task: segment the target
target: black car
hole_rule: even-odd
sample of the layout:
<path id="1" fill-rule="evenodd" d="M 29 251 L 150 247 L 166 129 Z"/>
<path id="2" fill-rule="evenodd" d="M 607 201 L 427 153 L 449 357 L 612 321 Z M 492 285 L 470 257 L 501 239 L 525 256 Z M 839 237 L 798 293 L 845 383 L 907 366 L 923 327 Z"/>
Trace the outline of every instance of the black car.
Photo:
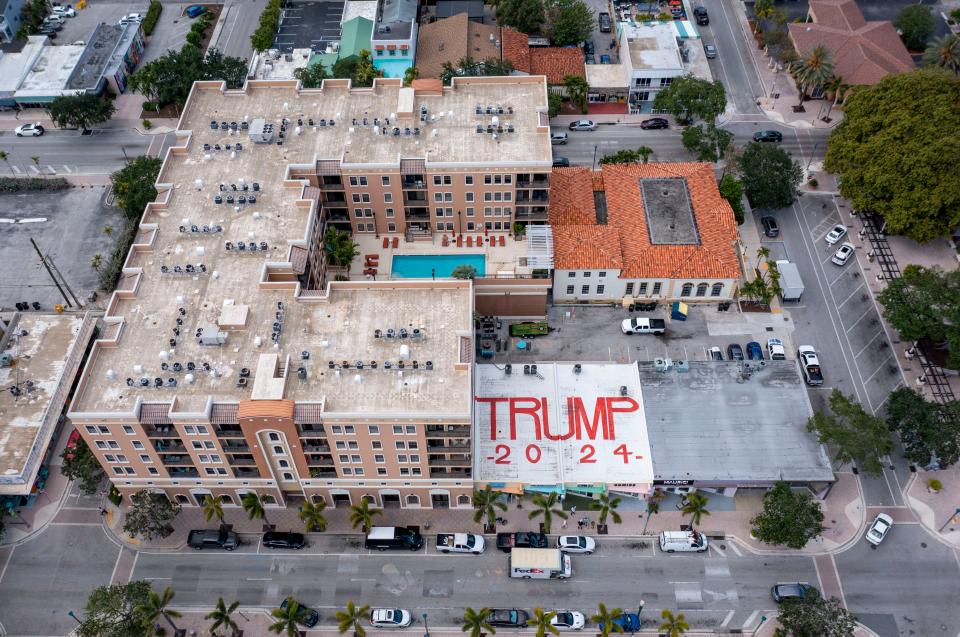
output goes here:
<path id="1" fill-rule="evenodd" d="M 773 238 L 779 236 L 779 227 L 774 217 L 769 215 L 764 215 L 760 220 L 765 236 Z"/>
<path id="2" fill-rule="evenodd" d="M 307 545 L 303 534 L 291 532 L 268 532 L 263 535 L 262 541 L 262 545 L 267 548 L 286 549 L 302 549 Z"/>
<path id="3" fill-rule="evenodd" d="M 743 350 L 739 344 L 733 343 L 728 345 L 727 350 L 728 360 L 744 361 L 745 358 Z"/>
<path id="4" fill-rule="evenodd" d="M 703 26 L 709 25 L 709 17 L 706 8 L 702 6 L 695 7 L 693 12 L 696 19 L 697 24 Z"/>
<path id="5" fill-rule="evenodd" d="M 653 118 L 642 121 L 640 125 L 642 129 L 665 129 L 669 128 L 669 123 L 667 119 L 663 118 Z"/>
<path id="6" fill-rule="evenodd" d="M 586 40 L 583 45 L 583 50 L 585 55 L 592 55 L 595 53 L 595 49 L 594 44 L 592 40 Z"/>
<path id="7" fill-rule="evenodd" d="M 526 611 L 518 609 L 491 609 L 487 617 L 487 623 L 495 627 L 505 627 L 524 628 L 527 626 L 528 614 Z"/>
<path id="8" fill-rule="evenodd" d="M 605 12 L 599 12 L 598 17 L 599 30 L 602 32 L 612 32 L 612 23 L 611 18 L 609 13 Z"/>
<path id="9" fill-rule="evenodd" d="M 298 603 L 297 616 L 297 622 L 309 628 L 316 626 L 319 622 L 320 618 L 319 612 L 306 606 L 290 597 L 288 597 L 281 603 L 281 609 L 286 610 L 289 606 L 291 602 Z"/>
<path id="10" fill-rule="evenodd" d="M 569 167 L 570 163 L 568 158 L 560 156 L 555 156 L 553 159 L 553 167 Z"/>
<path id="11" fill-rule="evenodd" d="M 767 130 L 754 133 L 753 137 L 753 141 L 758 142 L 782 142 L 782 135 L 779 131 L 773 130 Z"/>

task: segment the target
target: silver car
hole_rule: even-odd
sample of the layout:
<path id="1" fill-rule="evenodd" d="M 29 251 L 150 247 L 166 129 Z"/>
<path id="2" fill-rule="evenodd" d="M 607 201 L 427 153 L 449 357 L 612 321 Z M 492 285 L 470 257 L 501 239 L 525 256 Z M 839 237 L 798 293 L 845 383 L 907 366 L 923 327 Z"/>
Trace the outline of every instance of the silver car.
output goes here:
<path id="1" fill-rule="evenodd" d="M 832 263 L 841 266 L 845 265 L 855 250 L 855 246 L 849 242 L 844 242 L 831 259 Z"/>
<path id="2" fill-rule="evenodd" d="M 707 59 L 713 59 L 717 57 L 717 50 L 715 46 L 711 44 L 704 44 L 704 48 L 705 54 Z"/>

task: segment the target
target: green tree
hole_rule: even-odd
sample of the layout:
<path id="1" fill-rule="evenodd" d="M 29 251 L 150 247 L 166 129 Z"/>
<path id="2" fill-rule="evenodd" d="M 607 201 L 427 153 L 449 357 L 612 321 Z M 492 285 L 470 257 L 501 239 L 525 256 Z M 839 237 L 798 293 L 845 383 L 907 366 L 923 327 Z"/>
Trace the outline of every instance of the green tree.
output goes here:
<path id="1" fill-rule="evenodd" d="M 953 401 L 945 404 L 929 401 L 921 394 L 908 387 L 901 387 L 890 394 L 887 405 L 887 423 L 890 429 L 898 432 L 904 449 L 904 456 L 912 462 L 925 467 L 935 459 L 941 468 L 949 467 L 960 459 L 960 403 Z"/>
<path id="2" fill-rule="evenodd" d="M 80 128 L 85 132 L 93 126 L 110 120 L 114 113 L 115 109 L 112 101 L 90 94 L 85 93 L 77 95 L 59 96 L 51 101 L 46 109 L 56 126 L 60 128 Z"/>
<path id="3" fill-rule="evenodd" d="M 13 169 L 12 165 L 9 158 L 9 152 L 0 150 L 0 159 L 7 163 L 8 167 L 12 174 L 16 174 Z"/>
<path id="4" fill-rule="evenodd" d="M 960 149 L 953 138 L 943 132 L 960 130 L 960 78 L 929 69 L 887 76 L 876 85 L 860 87 L 845 99 L 843 120 L 830 135 L 824 166 L 832 172 L 841 173 L 840 193 L 852 202 L 853 210 L 871 211 L 883 217 L 889 234 L 903 234 L 919 242 L 926 242 L 943 235 L 960 224 L 960 182 L 955 169 L 960 162 Z"/>
<path id="5" fill-rule="evenodd" d="M 659 625 L 659 631 L 666 634 L 669 637 L 680 637 L 688 631 L 690 626 L 682 612 L 675 615 L 668 609 L 661 610 L 661 617 L 662 621 Z"/>
<path id="6" fill-rule="evenodd" d="M 102 260 L 103 258 L 101 254 L 97 253 L 98 254 L 94 254 L 91 260 L 91 267 L 95 270 L 99 272 L 102 265 Z"/>
<path id="7" fill-rule="evenodd" d="M 709 517 L 710 513 L 707 509 L 709 498 L 698 491 L 690 493 L 687 497 L 686 503 L 681 510 L 682 515 L 691 515 L 691 526 L 699 526 L 702 516 L 707 515 Z"/>
<path id="8" fill-rule="evenodd" d="M 350 508 L 350 521 L 354 529 L 361 527 L 363 532 L 367 533 L 372 526 L 372 521 L 374 516 L 383 514 L 380 509 L 369 509 L 370 502 L 366 499 L 362 499 L 358 505 L 352 505 Z"/>
<path id="9" fill-rule="evenodd" d="M 473 265 L 467 264 L 461 264 L 454 267 L 450 275 L 454 278 L 467 280 L 468 279 L 474 279 L 477 275 L 477 270 Z"/>
<path id="10" fill-rule="evenodd" d="M 48 5 L 46 0 L 27 0 L 21 9 L 21 25 L 15 35 L 15 40 L 22 40 L 35 33 L 48 13 Z"/>
<path id="11" fill-rule="evenodd" d="M 488 483 L 483 490 L 474 490 L 472 498 L 472 503 L 475 510 L 474 518 L 474 522 L 479 523 L 485 516 L 487 520 L 487 526 L 495 529 L 496 525 L 497 511 L 507 511 L 507 505 L 500 500 L 501 492 L 492 490 L 491 486 Z"/>
<path id="12" fill-rule="evenodd" d="M 179 50 L 172 50 L 160 57 L 145 64 L 129 78 L 130 89 L 160 104 L 174 104 L 180 107 L 184 104 L 195 81 L 217 80 L 226 82 L 228 88 L 240 88 L 246 79 L 247 65 L 243 59 L 224 56 L 218 49 L 208 49 L 205 55 L 195 46 L 185 46 Z"/>
<path id="13" fill-rule="evenodd" d="M 369 605 L 365 605 L 361 607 L 356 606 L 353 601 L 348 601 L 345 609 L 336 612 L 335 616 L 338 623 L 338 632 L 342 634 L 352 629 L 355 635 L 359 637 L 365 637 L 365 631 L 363 623 L 370 611 Z"/>
<path id="14" fill-rule="evenodd" d="M 688 151 L 697 155 L 699 161 L 717 162 L 725 155 L 732 146 L 733 136 L 729 131 L 719 128 L 711 121 L 704 125 L 688 126 L 682 131 L 681 138 L 683 145 Z"/>
<path id="15" fill-rule="evenodd" d="M 535 627 L 536 631 L 536 637 L 544 637 L 548 633 L 555 635 L 559 635 L 559 631 L 552 623 L 552 619 L 557 615 L 556 611 L 549 611 L 545 612 L 542 608 L 537 607 L 533 609 L 534 616 L 526 620 L 529 626 Z"/>
<path id="16" fill-rule="evenodd" d="M 824 516 L 819 503 L 813 500 L 809 493 L 794 491 L 787 482 L 781 481 L 763 495 L 763 510 L 751 520 L 752 530 L 755 537 L 762 542 L 770 544 L 783 544 L 793 549 L 801 549 L 812 539 L 822 534 Z"/>
<path id="17" fill-rule="evenodd" d="M 331 68 L 331 77 L 339 79 L 353 79 L 358 62 L 358 58 L 354 56 L 349 57 L 341 58 L 336 61 Z"/>
<path id="18" fill-rule="evenodd" d="M 754 13 L 759 18 L 767 17 L 774 9 L 774 0 L 756 0 L 754 7 Z"/>
<path id="19" fill-rule="evenodd" d="M 543 516 L 544 533 L 550 534 L 553 516 L 556 516 L 562 519 L 567 519 L 568 515 L 558 506 L 558 501 L 559 495 L 555 492 L 551 492 L 547 497 L 540 493 L 535 493 L 532 498 L 532 503 L 536 508 L 528 513 L 528 519 L 532 520 L 537 517 Z"/>
<path id="20" fill-rule="evenodd" d="M 537 32 L 546 19 L 545 8 L 543 0 L 498 0 L 496 4 L 496 23 L 503 27 L 510 27 L 522 33 L 528 34 Z"/>
<path id="21" fill-rule="evenodd" d="M 165 537 L 173 532 L 173 528 L 170 524 L 179 513 L 181 509 L 179 505 L 172 503 L 163 493 L 150 493 L 144 489 L 130 496 L 131 505 L 125 515 L 123 527 L 124 531 L 132 536 L 138 536 L 148 540 Z"/>
<path id="22" fill-rule="evenodd" d="M 782 603 L 777 618 L 783 629 L 780 634 L 786 637 L 853 637 L 856 629 L 856 617 L 850 614 L 837 598 L 823 599 L 817 590 L 811 590 L 801 598 L 789 598 Z"/>
<path id="23" fill-rule="evenodd" d="M 488 608 L 483 608 L 477 611 L 468 606 L 465 610 L 461 628 L 462 632 L 469 632 L 471 637 L 479 637 L 483 633 L 488 633 L 495 636 L 496 632 L 494 627 L 488 623 L 488 618 L 490 611 Z"/>
<path id="24" fill-rule="evenodd" d="M 571 102 L 577 105 L 583 114 L 587 112 L 587 102 L 589 89 L 589 85 L 583 77 L 572 75 L 568 75 L 563 78 L 563 84 L 567 91 L 567 94 Z"/>
<path id="25" fill-rule="evenodd" d="M 937 67 L 953 73 L 960 76 L 960 37 L 952 33 L 933 40 L 926 48 L 924 55 L 924 61 L 926 65 L 933 67 Z"/>
<path id="26" fill-rule="evenodd" d="M 243 494 L 241 501 L 242 506 L 251 520 L 256 519 L 262 519 L 265 524 L 269 524 L 266 514 L 264 504 L 256 492 L 251 491 Z"/>
<path id="27" fill-rule="evenodd" d="M 935 27 L 934 17 L 929 7 L 918 4 L 911 4 L 903 8 L 894 20 L 894 25 L 907 48 L 914 51 L 922 50 L 928 37 L 933 34 Z"/>
<path id="28" fill-rule="evenodd" d="M 800 165 L 791 158 L 790 154 L 774 144 L 756 143 L 749 143 L 736 160 L 736 166 L 749 202 L 754 208 L 782 208 L 790 205 L 797 197 L 797 189 L 802 180 L 803 171 Z"/>
<path id="29" fill-rule="evenodd" d="M 359 253 L 359 245 L 353 241 L 352 237 L 348 232 L 331 227 L 327 229 L 324 238 L 324 247 L 327 257 L 328 264 L 340 267 L 344 267 L 349 271 L 353 261 Z"/>
<path id="30" fill-rule="evenodd" d="M 358 60 L 352 76 L 352 85 L 359 87 L 372 87 L 375 78 L 382 76 L 382 72 L 376 69 L 373 64 L 371 53 L 368 49 L 362 49 L 359 54 L 359 60 Z"/>
<path id="31" fill-rule="evenodd" d="M 239 606 L 239 601 L 235 601 L 227 607 L 223 597 L 219 597 L 215 610 L 205 616 L 205 620 L 212 620 L 213 622 L 209 628 L 211 635 L 216 635 L 218 630 L 222 627 L 231 631 L 231 635 L 235 635 L 238 630 L 238 624 L 233 620 L 232 616 Z"/>
<path id="32" fill-rule="evenodd" d="M 590 38 L 596 23 L 593 12 L 582 0 L 556 0 L 550 10 L 552 27 L 551 33 L 554 46 L 561 46 L 576 45 Z"/>
<path id="33" fill-rule="evenodd" d="M 597 624 L 601 635 L 604 637 L 609 637 L 611 632 L 623 633 L 624 630 L 622 626 L 613 621 L 624 613 L 621 608 L 607 609 L 604 603 L 598 603 L 598 612 L 592 616 L 591 620 Z"/>
<path id="34" fill-rule="evenodd" d="M 216 498 L 211 495 L 205 495 L 203 503 L 203 513 L 206 521 L 210 521 L 213 517 L 217 517 L 218 523 L 222 524 L 224 515 L 221 498 L 217 497 Z"/>
<path id="35" fill-rule="evenodd" d="M 552 118 L 558 115 L 562 106 L 562 96 L 558 93 L 552 91 L 548 91 L 548 117 Z"/>
<path id="36" fill-rule="evenodd" d="M 414 81 L 419 78 L 419 71 L 416 66 L 411 66 L 406 69 L 404 73 L 404 81 L 403 79 L 404 86 L 411 86 Z"/>
<path id="37" fill-rule="evenodd" d="M 251 42 L 252 48 L 256 51 L 261 52 L 271 48 L 278 30 L 281 13 L 281 0 L 269 0 L 260 15 L 258 27 L 251 36 Z"/>
<path id="38" fill-rule="evenodd" d="M 742 225 L 745 220 L 745 214 L 742 202 L 743 186 L 741 182 L 732 174 L 724 174 L 719 183 L 719 189 L 720 193 L 728 202 L 732 208 L 738 225 Z"/>
<path id="39" fill-rule="evenodd" d="M 622 149 L 606 155 L 601 158 L 599 163 L 602 165 L 607 164 L 622 164 L 639 163 L 643 160 L 642 156 L 638 150 L 626 149 Z"/>
<path id="40" fill-rule="evenodd" d="M 105 474 L 99 462 L 88 446 L 83 438 L 79 438 L 73 448 L 65 448 L 61 454 L 62 463 L 60 472 L 71 481 L 77 481 L 82 492 L 88 495 L 96 493 Z"/>
<path id="41" fill-rule="evenodd" d="M 131 637 L 143 635 L 146 620 L 142 610 L 148 601 L 151 590 L 149 582 L 139 580 L 123 584 L 100 586 L 91 593 L 85 605 L 83 619 L 76 628 L 75 633 L 78 637 Z"/>
<path id="42" fill-rule="evenodd" d="M 643 530 L 641 535 L 646 535 L 649 523 L 652 516 L 658 514 L 660 505 L 667 495 L 665 491 L 659 487 L 655 487 L 652 493 L 647 497 L 646 504 L 646 511 L 647 515 L 644 524 Z"/>
<path id="43" fill-rule="evenodd" d="M 302 88 L 308 89 L 315 88 L 320 88 L 323 80 L 327 78 L 327 74 L 322 62 L 319 62 L 295 69 L 293 73 L 294 78 L 300 80 Z"/>
<path id="44" fill-rule="evenodd" d="M 682 122 L 686 122 L 692 117 L 696 117 L 711 123 L 726 109 L 726 98 L 724 86 L 720 81 L 711 82 L 689 75 L 674 78 L 668 88 L 658 91 L 652 107 L 656 110 L 669 112 Z"/>
<path id="45" fill-rule="evenodd" d="M 602 493 L 596 502 L 591 502 L 591 509 L 599 511 L 599 516 L 598 524 L 602 526 L 606 525 L 606 521 L 608 516 L 612 519 L 613 523 L 618 524 L 622 523 L 622 518 L 616 510 L 622 501 L 619 497 L 610 497 L 609 493 Z"/>
<path id="46" fill-rule="evenodd" d="M 946 365 L 952 369 L 960 368 L 960 274 L 955 270 L 945 272 L 938 267 L 928 268 L 912 264 L 905 267 L 900 278 L 889 280 L 887 285 L 877 296 L 877 300 L 883 306 L 882 315 L 900 334 L 904 340 L 916 341 L 926 338 L 941 346 L 948 346 L 949 353 Z"/>
<path id="47" fill-rule="evenodd" d="M 799 85 L 800 105 L 807 94 L 808 90 L 824 86 L 833 75 L 832 53 L 823 45 L 818 45 L 812 49 L 808 55 L 795 61 L 791 66 L 791 71 Z"/>
<path id="48" fill-rule="evenodd" d="M 272 617 L 277 620 L 267 628 L 271 631 L 278 634 L 286 633 L 287 637 L 296 637 L 299 632 L 299 627 L 298 620 L 301 612 L 299 603 L 292 597 L 286 598 L 286 608 L 282 605 L 271 610 Z"/>
<path id="49" fill-rule="evenodd" d="M 512 64 L 506 60 L 500 60 L 491 57 L 478 62 L 469 56 L 460 58 L 455 65 L 448 61 L 443 63 L 440 78 L 444 84 L 450 84 L 453 77 L 494 76 L 501 76 L 510 75 L 513 70 Z"/>
<path id="50" fill-rule="evenodd" d="M 836 449 L 836 459 L 843 462 L 853 462 L 868 475 L 879 475 L 882 471 L 882 458 L 893 450 L 890 433 L 882 419 L 868 414 L 863 410 L 862 406 L 835 388 L 828 399 L 832 414 L 820 411 L 814 414 L 808 422 L 807 429 L 818 434 L 820 443 L 833 445 Z"/>
<path id="51" fill-rule="evenodd" d="M 326 507 L 325 502 L 321 501 L 315 503 L 307 501 L 303 503 L 299 508 L 299 519 L 305 523 L 306 532 L 322 532 L 326 530 L 327 523 L 325 518 L 322 514 Z"/>
<path id="52" fill-rule="evenodd" d="M 158 619 L 163 618 L 169 623 L 175 632 L 178 630 L 172 619 L 183 616 L 179 612 L 168 608 L 175 594 L 171 587 L 167 586 L 160 595 L 152 590 L 149 591 L 148 598 L 141 607 L 141 611 L 147 625 L 154 624 Z"/>

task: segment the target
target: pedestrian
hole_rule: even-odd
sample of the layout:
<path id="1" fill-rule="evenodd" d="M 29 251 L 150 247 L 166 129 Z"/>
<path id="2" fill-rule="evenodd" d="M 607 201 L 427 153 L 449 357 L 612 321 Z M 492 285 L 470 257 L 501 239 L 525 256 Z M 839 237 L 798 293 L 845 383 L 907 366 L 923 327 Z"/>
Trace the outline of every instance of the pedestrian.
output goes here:
<path id="1" fill-rule="evenodd" d="M 567 520 L 568 519 L 563 519 L 561 523 L 561 528 L 566 528 Z"/>
<path id="2" fill-rule="evenodd" d="M 577 511 L 577 507 L 575 505 L 571 507 L 571 515 L 575 515 Z"/>
<path id="3" fill-rule="evenodd" d="M 582 520 L 578 520 L 578 530 L 582 530 L 583 524 Z"/>
<path id="4" fill-rule="evenodd" d="M 108 512 L 106 508 L 102 507 L 100 507 L 100 515 L 102 516 L 106 516 Z"/>

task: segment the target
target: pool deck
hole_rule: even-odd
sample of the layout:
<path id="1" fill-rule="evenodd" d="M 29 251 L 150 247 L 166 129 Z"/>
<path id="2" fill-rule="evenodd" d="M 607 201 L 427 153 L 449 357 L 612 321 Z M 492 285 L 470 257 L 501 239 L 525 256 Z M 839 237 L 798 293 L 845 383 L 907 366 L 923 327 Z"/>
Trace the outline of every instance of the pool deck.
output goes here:
<path id="1" fill-rule="evenodd" d="M 520 259 L 527 256 L 527 241 L 515 241 L 512 235 L 497 234 L 505 237 L 505 245 L 492 247 L 488 245 L 488 238 L 484 237 L 484 246 L 478 247 L 475 242 L 478 236 L 483 236 L 482 233 L 471 233 L 474 243 L 474 247 L 467 247 L 465 240 L 463 248 L 456 247 L 456 242 L 451 240 L 451 235 L 447 235 L 449 243 L 445 248 L 442 244 L 444 234 L 439 234 L 433 237 L 432 241 L 422 240 L 406 242 L 403 236 L 399 236 L 398 248 L 383 248 L 383 237 L 378 238 L 373 235 L 354 235 L 354 240 L 359 246 L 359 254 L 351 266 L 350 277 L 357 280 L 373 279 L 374 275 L 365 275 L 365 254 L 379 254 L 376 278 L 380 280 L 391 277 L 392 259 L 393 255 L 435 255 L 484 254 L 486 258 L 486 278 L 510 278 L 516 275 L 531 275 L 531 268 L 520 266 Z M 389 235 L 392 243 L 393 237 L 399 235 Z"/>

